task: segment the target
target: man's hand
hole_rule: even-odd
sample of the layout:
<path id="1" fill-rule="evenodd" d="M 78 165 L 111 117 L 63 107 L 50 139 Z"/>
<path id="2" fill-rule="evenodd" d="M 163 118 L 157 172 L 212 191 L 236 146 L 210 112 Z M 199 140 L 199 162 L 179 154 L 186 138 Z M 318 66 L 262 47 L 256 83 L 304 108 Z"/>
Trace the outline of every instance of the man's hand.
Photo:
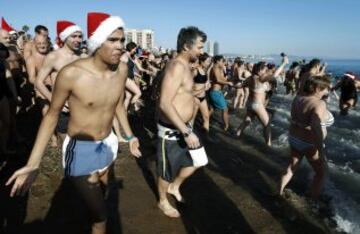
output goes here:
<path id="1" fill-rule="evenodd" d="M 198 137 L 192 132 L 191 132 L 188 137 L 184 137 L 185 141 L 190 149 L 194 149 L 200 147 L 200 143 Z"/>
<path id="2" fill-rule="evenodd" d="M 14 172 L 14 173 L 9 179 L 6 183 L 6 187 L 7 186 L 14 182 L 10 194 L 11 197 L 20 195 L 24 196 L 30 188 L 32 184 L 36 178 L 38 174 L 38 168 L 35 168 L 28 165 L 26 165 L 18 170 Z"/>
<path id="3" fill-rule="evenodd" d="M 135 157 L 138 158 L 142 156 L 141 153 L 141 151 L 139 149 L 140 146 L 138 138 L 134 137 L 130 140 L 129 141 L 129 146 L 131 154 Z"/>

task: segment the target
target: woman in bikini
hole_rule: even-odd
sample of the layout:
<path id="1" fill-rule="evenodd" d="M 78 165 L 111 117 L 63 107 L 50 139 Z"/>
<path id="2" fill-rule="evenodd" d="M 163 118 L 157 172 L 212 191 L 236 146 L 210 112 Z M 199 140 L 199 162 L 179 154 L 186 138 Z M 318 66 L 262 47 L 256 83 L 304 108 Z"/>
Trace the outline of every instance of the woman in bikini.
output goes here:
<path id="1" fill-rule="evenodd" d="M 289 183 L 296 169 L 305 154 L 308 161 L 312 167 L 315 173 L 311 187 L 311 197 L 316 198 L 319 196 L 324 184 L 327 169 L 326 160 L 324 149 L 324 140 L 327 134 L 326 127 L 331 126 L 334 122 L 334 118 L 327 108 L 326 103 L 323 99 L 324 96 L 328 95 L 330 84 L 330 77 L 326 75 L 312 77 L 304 82 L 303 89 L 304 95 L 297 95 L 293 101 L 291 109 L 291 124 L 289 130 L 289 142 L 291 153 L 291 159 L 284 174 L 281 179 L 279 187 L 279 194 L 283 195 L 285 186 Z"/>
<path id="2" fill-rule="evenodd" d="M 244 121 L 242 123 L 238 128 L 236 135 L 240 137 L 245 128 L 249 125 L 254 117 L 257 116 L 262 124 L 264 128 L 263 134 L 265 141 L 268 146 L 271 146 L 271 138 L 270 119 L 265 107 L 266 99 L 266 92 L 270 88 L 268 83 L 273 77 L 277 77 L 284 68 L 288 62 L 288 58 L 284 57 L 282 64 L 278 67 L 274 73 L 272 72 L 269 73 L 265 62 L 260 62 L 254 65 L 252 73 L 254 74 L 248 79 L 239 86 L 244 87 L 249 87 L 250 92 L 248 101 L 246 105 L 247 109 Z"/>
<path id="3" fill-rule="evenodd" d="M 206 92 L 211 86 L 208 78 L 207 71 L 211 63 L 211 58 L 206 52 L 199 57 L 198 63 L 198 67 L 195 69 L 194 74 L 194 88 L 193 86 L 194 94 L 199 101 L 199 105 L 196 105 L 194 113 L 194 120 L 199 109 L 203 119 L 203 126 L 204 130 L 208 133 L 209 131 L 209 121 L 210 117 L 209 110 L 206 98 Z"/>

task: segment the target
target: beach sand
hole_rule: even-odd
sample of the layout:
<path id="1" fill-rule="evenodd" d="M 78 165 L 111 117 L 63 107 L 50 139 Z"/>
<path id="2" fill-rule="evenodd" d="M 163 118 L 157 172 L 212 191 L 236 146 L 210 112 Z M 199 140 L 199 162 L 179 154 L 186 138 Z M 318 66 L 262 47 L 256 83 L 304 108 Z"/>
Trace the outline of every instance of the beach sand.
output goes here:
<path id="1" fill-rule="evenodd" d="M 108 197 L 109 214 L 108 233 L 164 234 L 201 233 L 207 234 L 216 233 L 277 233 L 335 233 L 334 229 L 325 224 L 323 215 L 313 210 L 305 198 L 290 191 L 288 199 L 276 198 L 271 195 L 282 169 L 286 164 L 285 158 L 275 155 L 271 149 L 266 148 L 263 142 L 250 137 L 240 140 L 222 132 L 219 123 L 214 124 L 212 131 L 219 143 L 204 143 L 209 157 L 209 165 L 200 169 L 182 185 L 181 192 L 186 200 L 186 204 L 177 204 L 173 198 L 169 200 L 181 211 L 181 218 L 173 219 L 167 217 L 158 209 L 155 179 L 155 153 L 154 142 L 142 128 L 146 120 L 133 116 L 131 121 L 141 141 L 143 158 L 137 161 L 130 155 L 127 144 L 120 145 L 121 150 L 114 166 Z M 28 139 L 27 146 L 23 153 L 11 158 L 6 166 L 0 172 L 1 227 L 5 233 L 85 233 L 89 231 L 86 211 L 68 183 L 62 179 L 60 148 L 48 147 L 42 162 L 40 173 L 28 196 L 21 198 L 8 198 L 9 190 L 3 187 L 4 182 L 13 171 L 25 162 L 33 141 L 39 119 L 29 118 L 29 113 L 19 117 L 21 131 Z M 301 171 L 295 178 L 290 187 L 304 189 Z M 212 121 L 218 121 L 220 116 L 216 115 Z"/>

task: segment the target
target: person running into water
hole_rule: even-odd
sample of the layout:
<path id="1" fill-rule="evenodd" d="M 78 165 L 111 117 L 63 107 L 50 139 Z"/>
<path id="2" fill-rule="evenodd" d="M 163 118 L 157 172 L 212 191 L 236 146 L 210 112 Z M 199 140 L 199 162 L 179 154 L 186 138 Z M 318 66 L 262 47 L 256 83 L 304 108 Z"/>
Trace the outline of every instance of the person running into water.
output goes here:
<path id="1" fill-rule="evenodd" d="M 348 72 L 344 74 L 344 75 L 332 89 L 334 91 L 340 88 L 341 92 L 341 93 L 339 101 L 340 114 L 343 115 L 347 115 L 350 108 L 354 108 L 355 107 L 357 103 L 358 95 L 357 93 L 360 89 L 360 81 L 356 79 L 356 78 L 355 74 L 351 72 Z"/>
<path id="2" fill-rule="evenodd" d="M 199 109 L 203 119 L 203 127 L 207 134 L 208 132 L 209 134 L 209 125 L 210 117 L 209 110 L 206 98 L 206 91 L 211 87 L 210 84 L 207 73 L 209 67 L 211 63 L 211 59 L 209 55 L 207 53 L 203 53 L 205 54 L 200 55 L 198 61 L 198 66 L 195 70 L 194 85 L 194 94 L 198 100 L 200 102 L 199 103 L 196 107 L 194 117 L 195 118 L 198 111 Z"/>
<path id="3" fill-rule="evenodd" d="M 105 233 L 107 215 L 105 202 L 101 184 L 107 185 L 108 179 L 108 170 L 116 158 L 118 143 L 115 135 L 111 131 L 114 114 L 118 118 L 126 135 L 130 138 L 129 142 L 130 152 L 137 157 L 141 156 L 138 139 L 134 137 L 129 125 L 123 101 L 125 85 L 127 74 L 127 65 L 120 62 L 120 57 L 123 50 L 123 44 L 125 40 L 124 29 L 124 23 L 120 17 L 112 16 L 102 13 L 88 13 L 88 43 L 91 56 L 72 63 L 65 67 L 59 72 L 52 97 L 50 108 L 42 120 L 34 146 L 27 164 L 12 175 L 6 184 L 12 185 L 11 196 L 25 194 L 29 189 L 37 176 L 41 160 L 51 135 L 55 128 L 60 113 L 66 101 L 68 101 L 71 114 L 66 138 L 63 145 L 63 164 L 66 179 L 73 183 L 74 187 L 85 202 L 91 216 L 92 226 L 92 233 Z"/>
<path id="4" fill-rule="evenodd" d="M 286 89 L 286 93 L 287 95 L 291 94 L 292 96 L 295 95 L 296 91 L 296 83 L 298 82 L 300 70 L 300 64 L 297 62 L 293 62 L 289 69 L 286 73 L 285 78 L 284 85 Z"/>
<path id="5" fill-rule="evenodd" d="M 158 183 L 159 201 L 158 205 L 165 215 L 175 218 L 181 215 L 170 203 L 167 197 L 167 193 L 174 195 L 179 202 L 183 201 L 179 189 L 184 180 L 196 171 L 188 149 L 194 149 L 199 147 L 200 143 L 198 138 L 192 130 L 192 126 L 189 123 L 194 115 L 195 103 L 195 97 L 193 93 L 194 81 L 190 63 L 194 63 L 203 52 L 204 44 L 206 40 L 206 34 L 195 27 L 187 27 L 180 30 L 177 40 L 177 49 L 178 53 L 177 57 L 168 62 L 162 82 L 160 91 L 158 133 L 159 139 L 157 146 L 157 165 Z"/>
<path id="6" fill-rule="evenodd" d="M 224 124 L 224 130 L 227 131 L 229 127 L 229 119 L 227 102 L 226 101 L 223 93 L 222 92 L 222 88 L 226 85 L 233 86 L 233 83 L 227 80 L 224 73 L 225 65 L 225 60 L 223 56 L 222 55 L 218 55 L 213 57 L 213 65 L 210 71 L 210 79 L 212 82 L 212 86 L 211 90 L 209 94 L 211 102 L 212 107 L 215 109 L 221 110 Z"/>
<path id="7" fill-rule="evenodd" d="M 315 173 L 311 186 L 311 194 L 312 198 L 318 198 L 324 185 L 325 178 L 327 170 L 324 141 L 327 135 L 327 130 L 325 129 L 334 123 L 334 118 L 327 108 L 326 103 L 323 99 L 323 97 L 328 95 L 330 86 L 330 77 L 326 75 L 324 76 L 316 76 L 306 80 L 303 87 L 304 95 L 297 95 L 293 101 L 291 108 L 291 124 L 289 130 L 289 142 L 291 153 L 291 158 L 286 170 L 282 176 L 279 187 L 279 194 L 283 195 L 286 186 L 290 181 L 296 169 L 300 163 L 304 154 Z"/>
<path id="8" fill-rule="evenodd" d="M 251 122 L 256 115 L 258 117 L 264 128 L 263 133 L 265 141 L 268 146 L 271 146 L 271 135 L 270 118 L 265 106 L 266 102 L 266 93 L 270 88 L 268 82 L 274 78 L 276 78 L 285 67 L 288 63 L 288 58 L 284 56 L 282 64 L 278 67 L 274 73 L 272 72 L 269 73 L 267 70 L 267 66 L 265 62 L 260 62 L 254 65 L 253 70 L 253 75 L 242 84 L 241 83 L 241 87 L 248 86 L 250 91 L 249 98 L 246 105 L 247 109 L 246 114 L 244 120 L 237 130 L 236 135 L 240 138 L 244 130 Z"/>
<path id="9" fill-rule="evenodd" d="M 244 79 L 243 74 L 245 71 L 245 67 L 244 60 L 243 62 L 240 58 L 236 58 L 234 62 L 233 70 L 233 74 L 234 82 L 238 85 L 245 81 L 245 77 Z M 233 105 L 233 109 L 242 108 L 244 107 L 245 92 L 244 88 L 236 88 L 236 94 L 234 98 Z"/>

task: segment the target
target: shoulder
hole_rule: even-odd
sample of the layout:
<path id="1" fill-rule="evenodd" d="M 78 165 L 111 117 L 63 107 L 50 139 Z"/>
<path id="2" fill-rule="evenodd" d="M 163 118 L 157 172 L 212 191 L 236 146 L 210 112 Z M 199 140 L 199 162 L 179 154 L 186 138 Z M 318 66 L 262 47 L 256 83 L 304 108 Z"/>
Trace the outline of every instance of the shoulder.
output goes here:
<path id="1" fill-rule="evenodd" d="M 70 81 L 78 80 L 82 75 L 83 74 L 90 73 L 86 67 L 86 59 L 80 59 L 63 67 L 59 72 L 58 77 L 62 77 L 61 78 L 63 81 L 64 79 Z"/>
<path id="2" fill-rule="evenodd" d="M 186 71 L 186 67 L 182 62 L 175 60 L 171 61 L 170 61 L 166 68 L 166 71 L 172 73 L 182 73 Z"/>
<path id="3" fill-rule="evenodd" d="M 318 100 L 320 101 L 316 101 L 314 104 L 314 112 L 319 113 L 324 113 L 322 112 L 326 111 L 326 102 L 323 100 Z"/>
<path id="4" fill-rule="evenodd" d="M 55 61 L 58 57 L 59 59 L 59 54 L 57 49 L 56 51 L 53 51 L 46 55 L 45 59 L 44 61 L 48 62 Z"/>

